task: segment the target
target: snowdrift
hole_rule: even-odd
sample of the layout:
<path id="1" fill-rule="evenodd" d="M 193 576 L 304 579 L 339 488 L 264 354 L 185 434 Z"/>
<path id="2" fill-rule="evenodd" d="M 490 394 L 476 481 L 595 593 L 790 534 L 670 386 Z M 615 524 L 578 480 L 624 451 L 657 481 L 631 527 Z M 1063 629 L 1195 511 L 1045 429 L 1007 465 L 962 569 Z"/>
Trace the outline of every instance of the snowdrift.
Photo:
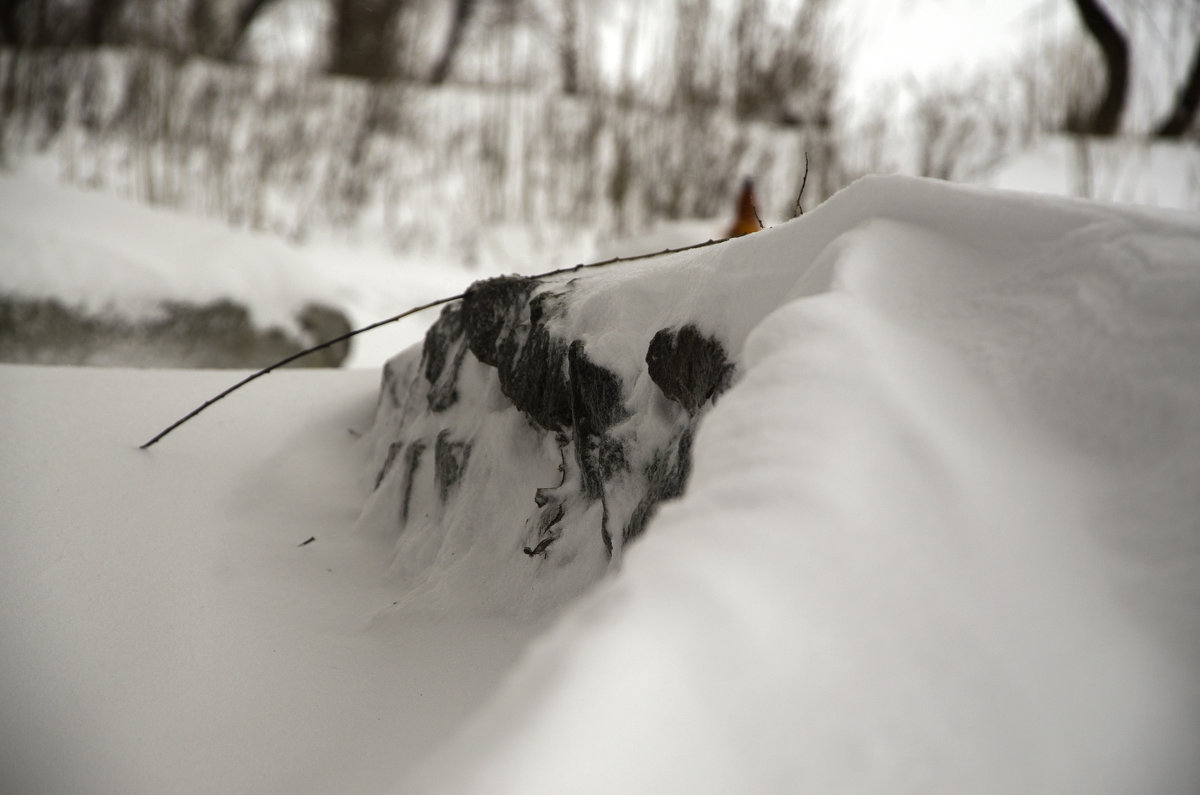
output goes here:
<path id="1" fill-rule="evenodd" d="M 802 219 L 719 246 L 537 280 L 515 277 L 479 283 L 431 329 L 424 346 L 388 362 L 370 444 L 369 498 L 359 525 L 374 536 L 394 538 L 394 569 L 407 588 L 406 602 L 438 610 L 536 613 L 578 594 L 624 559 L 624 565 L 564 619 L 472 726 L 412 787 L 450 792 L 929 792 L 1179 792 L 1200 782 L 1193 751 L 1200 744 L 1200 421 L 1200 225 L 1195 218 L 896 178 L 863 179 Z"/>
<path id="2" fill-rule="evenodd" d="M 134 446 L 229 381 L 223 374 L 0 366 L 0 790 L 99 793 L 557 792 L 1176 793 L 1200 791 L 1200 381 L 1200 222 L 1197 218 L 894 178 L 861 181 L 802 218 L 744 239 L 666 257 L 529 280 L 486 281 L 436 323 L 427 343 L 394 359 L 378 395 L 373 371 L 280 372 L 216 406 L 147 453 Z M 674 473 L 681 497 L 655 492 L 655 473 Z M 653 516 L 625 539 L 642 502 Z M 565 518 L 539 524 L 556 499 Z"/>

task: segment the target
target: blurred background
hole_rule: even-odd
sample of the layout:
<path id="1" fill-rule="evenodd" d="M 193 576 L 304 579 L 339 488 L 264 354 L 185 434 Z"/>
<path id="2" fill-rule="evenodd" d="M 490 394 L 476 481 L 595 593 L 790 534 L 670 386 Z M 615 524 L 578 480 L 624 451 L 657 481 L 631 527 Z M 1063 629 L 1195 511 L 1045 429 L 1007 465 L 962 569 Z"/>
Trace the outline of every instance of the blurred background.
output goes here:
<path id="1" fill-rule="evenodd" d="M 1193 211 L 1200 209 L 1200 3 L 1191 0 L 0 0 L 0 361 L 151 366 L 254 367 L 500 272 L 534 272 L 618 254 L 634 254 L 718 238 L 732 221 L 741 182 L 753 178 L 758 212 L 768 227 L 813 207 L 863 174 L 892 173 Z M 373 366 L 421 337 L 428 315 L 311 356 L 307 364 Z"/>

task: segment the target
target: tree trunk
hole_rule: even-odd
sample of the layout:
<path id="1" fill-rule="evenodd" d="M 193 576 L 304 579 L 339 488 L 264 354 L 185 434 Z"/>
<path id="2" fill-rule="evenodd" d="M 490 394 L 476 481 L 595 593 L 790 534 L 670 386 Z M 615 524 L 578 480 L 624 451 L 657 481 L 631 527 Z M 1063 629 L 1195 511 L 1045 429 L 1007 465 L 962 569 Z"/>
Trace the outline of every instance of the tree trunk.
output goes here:
<path id="1" fill-rule="evenodd" d="M 1107 79 L 1104 97 L 1088 119 L 1068 121 L 1068 128 L 1073 132 L 1096 135 L 1113 135 L 1118 131 L 1127 96 L 1129 76 L 1129 50 L 1127 40 L 1098 0 L 1074 0 L 1086 29 L 1099 46 L 1106 65 Z"/>
<path id="2" fill-rule="evenodd" d="M 444 82 L 452 70 L 454 61 L 476 6 L 476 0 L 455 0 L 453 17 L 449 34 L 441 55 L 435 65 L 429 78 L 431 83 L 436 85 Z"/>
<path id="3" fill-rule="evenodd" d="M 392 76 L 395 70 L 395 23 L 401 4 L 401 0 L 334 0 L 333 8 L 334 18 L 331 27 L 331 50 L 329 69 L 331 73 L 383 81 Z"/>
<path id="4" fill-rule="evenodd" d="M 11 46 L 19 46 L 24 42 L 21 34 L 18 16 L 18 9 L 25 0 L 0 0 L 0 44 Z"/>
<path id="5" fill-rule="evenodd" d="M 564 94 L 571 95 L 577 94 L 579 90 L 579 78 L 578 13 L 578 0 L 563 0 L 563 25 L 559 51 L 562 74 L 562 90 Z"/>
<path id="6" fill-rule="evenodd" d="M 1198 41 L 1186 82 L 1178 95 L 1171 113 L 1159 125 L 1154 134 L 1159 137 L 1168 138 L 1180 138 L 1188 129 L 1196 117 L 1200 104 L 1200 41 Z"/>
<path id="7" fill-rule="evenodd" d="M 122 0 L 92 0 L 87 10 L 82 31 L 82 41 L 85 46 L 94 47 L 100 46 L 110 41 L 113 21 L 119 14 L 122 4 Z"/>
<path id="8" fill-rule="evenodd" d="M 247 0 L 239 7 L 237 15 L 234 20 L 234 27 L 228 43 L 223 54 L 224 60 L 233 60 L 237 55 L 250 28 L 263 10 L 273 3 L 273 0 Z"/>
<path id="9" fill-rule="evenodd" d="M 190 40 L 190 46 L 195 53 L 207 56 L 215 56 L 224 49 L 223 44 L 224 33 L 218 20 L 213 8 L 212 0 L 193 0 L 190 6 L 188 14 L 188 21 Z"/>

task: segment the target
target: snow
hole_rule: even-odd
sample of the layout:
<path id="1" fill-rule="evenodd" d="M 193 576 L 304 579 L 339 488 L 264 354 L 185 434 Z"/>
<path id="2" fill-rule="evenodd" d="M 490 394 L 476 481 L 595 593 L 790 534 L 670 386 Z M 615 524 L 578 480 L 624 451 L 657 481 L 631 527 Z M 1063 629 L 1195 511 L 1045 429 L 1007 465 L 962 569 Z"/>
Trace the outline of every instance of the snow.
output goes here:
<path id="1" fill-rule="evenodd" d="M 795 223 L 630 275 L 625 269 L 588 280 L 626 279 L 623 301 L 658 306 L 663 298 L 645 295 L 673 281 L 672 311 L 720 325 L 755 322 L 744 347 L 741 379 L 705 420 L 694 447 L 695 469 L 684 499 L 664 508 L 619 575 L 606 581 L 543 640 L 498 696 L 415 788 L 441 792 L 555 792 L 570 780 L 572 791 L 1187 792 L 1200 778 L 1192 752 L 1200 738 L 1200 588 L 1200 498 L 1189 485 L 1200 475 L 1200 282 L 1193 266 L 1199 228 L 1194 218 L 972 190 L 915 180 L 867 179 Z M 712 301 L 734 295 L 738 303 L 721 314 Z"/>
<path id="2" fill-rule="evenodd" d="M 868 178 L 792 222 L 719 246 L 582 273 L 577 323 L 610 367 L 627 367 L 643 307 L 699 322 L 736 344 L 737 380 L 700 424 L 687 495 L 663 507 L 620 565 L 559 614 L 474 610 L 479 593 L 455 590 L 465 578 L 446 575 L 436 615 L 408 606 L 393 556 L 397 538 L 359 520 L 373 476 L 368 430 L 379 380 L 374 372 L 282 373 L 259 381 L 143 454 L 134 445 L 232 379 L 226 374 L 2 368 L 0 636 L 6 638 L 0 694 L 2 769 L 26 788 L 99 791 L 765 792 L 1187 792 L 1200 784 L 1200 497 L 1193 488 L 1200 476 L 1200 222 L 1192 215 L 898 178 Z M 505 550 L 478 545 L 476 566 Z M 544 471 L 513 473 L 544 486 Z M 505 510 L 500 492 L 481 502 Z"/>
<path id="3" fill-rule="evenodd" d="M 14 174 L 0 175 L 0 235 L 6 243 L 0 251 L 0 292 L 31 299 L 53 298 L 83 313 L 137 320 L 155 317 L 165 301 L 202 303 L 228 298 L 246 307 L 257 326 L 295 330 L 297 313 L 309 302 L 322 302 L 342 309 L 356 327 L 395 315 L 410 307 L 462 291 L 470 282 L 496 271 L 498 263 L 472 269 L 447 261 L 397 257 L 381 244 L 346 245 L 323 239 L 302 247 L 263 233 L 232 229 L 222 223 L 54 183 L 46 164 L 35 159 Z M 354 340 L 349 367 L 378 366 L 396 351 L 421 339 L 429 318 L 415 317 Z"/>
<path id="4" fill-rule="evenodd" d="M 183 444 L 138 451 L 143 436 L 230 381 L 229 373 L 164 372 L 0 366 L 0 416 L 4 417 L 0 623 L 5 650 L 0 667 L 0 788 L 6 792 L 284 792 L 383 791 L 396 770 L 413 765 L 447 736 L 512 662 L 535 625 L 466 619 L 440 625 L 412 618 L 402 623 L 375 618 L 394 598 L 385 578 L 387 555 L 378 544 L 352 533 L 362 496 L 357 487 L 353 431 L 369 421 L 377 378 L 370 372 L 281 373 L 206 415 Z"/>

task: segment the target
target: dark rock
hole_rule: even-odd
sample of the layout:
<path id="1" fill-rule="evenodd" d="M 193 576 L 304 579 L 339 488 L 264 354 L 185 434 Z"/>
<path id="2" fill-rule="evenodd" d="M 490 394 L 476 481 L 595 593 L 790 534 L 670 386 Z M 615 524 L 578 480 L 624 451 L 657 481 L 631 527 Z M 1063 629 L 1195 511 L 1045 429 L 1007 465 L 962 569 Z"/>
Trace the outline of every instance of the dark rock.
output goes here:
<path id="1" fill-rule="evenodd" d="M 383 481 L 391 469 L 400 450 L 403 446 L 402 442 L 396 441 L 389 444 L 385 459 L 382 466 L 377 474 L 374 485 L 374 490 L 378 490 Z"/>
<path id="2" fill-rule="evenodd" d="M 601 438 L 598 450 L 599 473 L 604 482 L 608 482 L 619 474 L 629 471 L 628 450 L 628 443 L 607 435 Z"/>
<path id="3" fill-rule="evenodd" d="M 601 463 L 601 449 L 605 449 L 611 467 L 612 443 L 604 445 L 604 434 L 607 429 L 628 416 L 623 404 L 621 381 L 617 375 L 591 361 L 586 355 L 582 341 L 576 340 L 568 348 L 568 369 L 571 415 L 577 461 L 579 465 L 584 493 L 592 500 L 602 497 L 605 478 Z"/>
<path id="4" fill-rule="evenodd" d="M 410 444 L 406 455 L 404 484 L 401 505 L 401 526 L 407 523 L 416 474 L 426 446 L 425 442 L 419 439 Z"/>
<path id="5" fill-rule="evenodd" d="M 496 367 L 500 365 L 502 345 L 516 333 L 518 323 L 528 310 L 529 298 L 537 284 L 532 278 L 517 276 L 503 276 L 476 282 L 469 287 L 462 300 L 462 315 L 464 328 L 471 351 L 481 362 Z"/>
<path id="6" fill-rule="evenodd" d="M 573 538 L 556 557 L 553 546 L 567 533 L 597 533 L 610 559 L 625 542 L 639 538 L 660 503 L 682 495 L 689 475 L 692 433 L 711 400 L 730 384 L 734 368 L 719 340 L 704 335 L 693 325 L 661 330 L 652 339 L 645 358 L 650 377 L 667 398 L 685 407 L 663 418 L 672 425 L 626 423 L 635 411 L 649 410 L 649 405 L 630 406 L 627 385 L 619 374 L 590 357 L 584 340 L 565 336 L 565 329 L 577 325 L 563 315 L 570 310 L 575 283 L 543 285 L 524 277 L 508 276 L 476 283 L 467 290 L 460 305 L 447 307 L 427 334 L 419 362 L 409 355 L 404 366 L 388 364 L 383 382 L 393 408 L 404 407 L 401 429 L 411 427 L 416 433 L 400 439 L 407 447 L 405 478 L 400 482 L 402 519 L 407 521 L 410 505 L 418 500 L 412 487 L 425 448 L 434 447 L 433 499 L 443 506 L 453 499 L 470 499 L 456 492 L 467 479 L 472 437 L 479 422 L 477 415 L 454 413 L 432 423 L 439 430 L 433 435 L 419 413 L 409 412 L 410 401 L 427 402 L 431 415 L 462 403 L 492 410 L 491 397 L 462 394 L 459 371 L 467 350 L 495 371 L 499 390 L 526 419 L 539 437 L 552 432 L 560 457 L 556 482 L 527 483 L 532 504 L 519 515 L 524 528 L 518 547 L 530 558 L 555 559 L 555 565 L 568 565 L 588 542 Z M 382 484 L 399 453 L 388 447 L 376 482 Z M 524 454 L 542 464 L 523 441 Z M 405 389 L 419 389 L 406 398 Z"/>
<path id="7" fill-rule="evenodd" d="M 704 336 L 695 325 L 689 324 L 677 329 L 663 329 L 656 333 L 648 348 L 646 359 L 649 375 L 665 396 L 683 406 L 693 415 L 710 399 L 726 389 L 730 384 L 734 368 L 720 342 L 714 338 Z"/>
<path id="8" fill-rule="evenodd" d="M 613 425 L 627 418 L 629 414 L 623 405 L 622 382 L 615 373 L 595 363 L 587 356 L 583 342 L 576 339 L 568 348 L 568 371 L 571 399 L 571 412 L 577 432 L 589 435 L 598 435 Z"/>
<path id="9" fill-rule="evenodd" d="M 537 326 L 531 329 L 517 357 L 503 359 L 498 371 L 502 391 L 515 406 L 544 429 L 554 431 L 569 429 L 572 423 L 570 393 L 567 374 L 567 343 L 552 336 L 544 326 Z"/>
<path id="10" fill-rule="evenodd" d="M 475 283 L 467 291 L 462 301 L 463 325 L 470 350 L 482 362 L 497 368 L 501 390 L 518 409 L 544 429 L 559 431 L 571 426 L 570 394 L 566 370 L 567 343 L 550 334 L 546 324 L 559 312 L 561 298 L 553 293 L 544 293 L 530 299 L 536 282 L 524 277 L 506 276 Z"/>
<path id="11" fill-rule="evenodd" d="M 460 482 L 468 464 L 472 444 L 462 441 L 450 441 L 450 431 L 446 429 L 440 432 L 436 438 L 434 463 L 436 484 L 440 501 L 444 504 L 455 487 Z"/>
<path id="12" fill-rule="evenodd" d="M 463 332 L 462 307 L 458 304 L 450 304 L 444 308 L 437 322 L 432 325 L 425 336 L 422 354 L 423 373 L 431 385 L 426 396 L 431 411 L 440 412 L 452 407 L 458 400 L 457 384 L 462 362 L 467 350 L 467 341 Z"/>
<path id="13" fill-rule="evenodd" d="M 691 449 L 693 430 L 689 424 L 673 442 L 658 452 L 643 471 L 647 485 L 646 492 L 633 511 L 623 530 L 623 538 L 627 542 L 641 535 L 660 502 L 681 496 L 685 489 L 691 466 Z"/>

